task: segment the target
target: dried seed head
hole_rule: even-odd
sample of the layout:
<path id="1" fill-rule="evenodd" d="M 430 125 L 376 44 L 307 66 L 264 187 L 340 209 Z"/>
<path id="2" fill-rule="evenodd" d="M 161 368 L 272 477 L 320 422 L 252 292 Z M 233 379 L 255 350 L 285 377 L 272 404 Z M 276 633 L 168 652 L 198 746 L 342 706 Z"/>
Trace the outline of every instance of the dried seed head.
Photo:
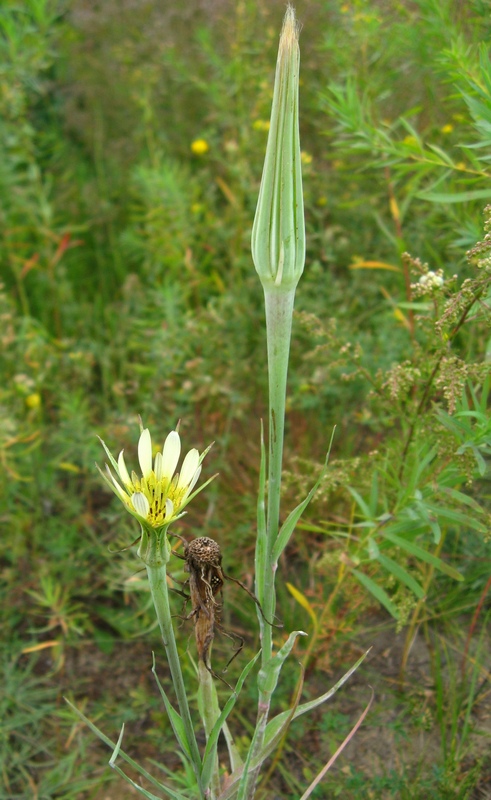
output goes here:
<path id="1" fill-rule="evenodd" d="M 214 540 L 208 537 L 200 537 L 191 541 L 188 546 L 187 558 L 195 563 L 199 563 L 217 567 L 220 566 L 222 558 L 219 546 Z"/>

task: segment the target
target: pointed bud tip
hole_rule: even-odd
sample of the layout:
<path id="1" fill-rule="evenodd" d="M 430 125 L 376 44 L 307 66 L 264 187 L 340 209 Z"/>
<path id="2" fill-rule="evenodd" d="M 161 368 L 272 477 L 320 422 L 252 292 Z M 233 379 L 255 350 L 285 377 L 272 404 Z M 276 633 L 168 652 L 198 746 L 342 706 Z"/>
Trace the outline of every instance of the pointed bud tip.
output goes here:
<path id="1" fill-rule="evenodd" d="M 300 27 L 296 19 L 295 10 L 292 5 L 288 5 L 284 19 L 280 39 L 280 50 L 284 48 L 289 49 L 298 42 L 299 32 Z"/>

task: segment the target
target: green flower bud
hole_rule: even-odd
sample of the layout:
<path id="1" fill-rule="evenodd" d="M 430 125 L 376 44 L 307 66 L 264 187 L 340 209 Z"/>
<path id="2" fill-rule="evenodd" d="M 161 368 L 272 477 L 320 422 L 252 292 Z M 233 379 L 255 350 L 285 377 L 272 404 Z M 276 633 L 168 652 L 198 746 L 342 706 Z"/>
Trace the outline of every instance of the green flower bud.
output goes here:
<path id="1" fill-rule="evenodd" d="M 298 43 L 298 29 L 293 8 L 289 6 L 285 16 L 279 45 L 270 126 L 261 185 L 252 233 L 252 255 L 255 266 L 265 290 L 278 288 L 283 291 L 294 291 L 303 271 L 305 259 L 305 233 L 299 133 L 298 89 L 300 54 Z"/>

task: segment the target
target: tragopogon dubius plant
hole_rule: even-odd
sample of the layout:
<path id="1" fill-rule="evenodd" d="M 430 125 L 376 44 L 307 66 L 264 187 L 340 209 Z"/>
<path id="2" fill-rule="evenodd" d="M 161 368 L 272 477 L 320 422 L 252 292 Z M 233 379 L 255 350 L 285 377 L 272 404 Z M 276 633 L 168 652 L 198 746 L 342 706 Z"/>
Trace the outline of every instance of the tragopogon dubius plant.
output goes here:
<path id="1" fill-rule="evenodd" d="M 169 526 L 182 516 L 187 505 L 213 478 L 196 488 L 207 449 L 200 455 L 194 448 L 186 455 L 179 472 L 180 440 L 177 430 L 169 433 L 162 452 L 153 453 L 149 430 L 142 428 L 138 448 L 141 476 L 128 472 L 122 450 L 117 461 L 104 444 L 113 473 L 108 465 L 102 477 L 139 523 L 138 554 L 146 568 L 151 592 L 167 655 L 177 706 L 173 705 L 159 681 L 159 689 L 184 760 L 192 766 L 193 784 L 184 790 L 182 784 L 162 783 L 131 759 L 121 748 L 124 728 L 115 744 L 79 711 L 79 715 L 101 739 L 114 750 L 109 763 L 144 797 L 155 798 L 154 794 L 128 777 L 116 762 L 122 758 L 162 795 L 179 800 L 194 798 L 214 800 L 248 800 L 254 797 L 260 768 L 282 740 L 292 720 L 327 701 L 362 662 L 364 655 L 333 688 L 313 701 L 300 704 L 301 679 L 292 707 L 270 719 L 271 702 L 284 664 L 302 630 L 276 640 L 272 637 L 276 602 L 275 577 L 279 559 L 320 482 L 322 475 L 302 502 L 289 513 L 280 527 L 280 501 L 286 388 L 293 308 L 296 289 L 304 268 L 305 244 L 298 108 L 299 65 L 299 31 L 292 6 L 287 7 L 279 47 L 267 150 L 252 235 L 252 257 L 264 290 L 265 301 L 269 386 L 268 455 L 262 439 L 261 443 L 260 481 L 257 507 L 256 596 L 249 593 L 257 604 L 262 649 L 244 668 L 236 684 L 220 710 L 211 662 L 211 646 L 215 630 L 221 629 L 220 608 L 217 597 L 227 576 L 223 573 L 219 545 L 207 537 L 199 537 L 186 546 L 185 554 L 198 650 L 199 711 L 206 736 L 206 746 L 202 752 L 198 746 L 189 700 L 196 688 L 185 686 L 172 618 L 166 571 L 172 552 L 168 537 Z M 240 753 L 227 723 L 245 681 L 260 657 L 261 662 L 257 677 L 258 698 L 256 724 L 246 752 Z M 231 766 L 221 776 L 216 745 L 223 732 Z M 332 763 L 332 758 L 302 796 L 306 800 Z"/>

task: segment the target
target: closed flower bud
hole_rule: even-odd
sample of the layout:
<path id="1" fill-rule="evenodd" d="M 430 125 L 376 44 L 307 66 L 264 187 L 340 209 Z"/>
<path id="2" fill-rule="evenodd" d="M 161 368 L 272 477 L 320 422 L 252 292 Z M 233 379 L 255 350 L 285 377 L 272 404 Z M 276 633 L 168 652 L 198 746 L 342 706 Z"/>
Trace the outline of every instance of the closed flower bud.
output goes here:
<path id="1" fill-rule="evenodd" d="M 252 234 L 252 255 L 255 266 L 265 290 L 277 288 L 282 291 L 294 291 L 303 271 L 305 258 L 305 234 L 299 132 L 298 88 L 300 55 L 298 43 L 298 29 L 293 8 L 288 6 L 280 39 L 271 117 L 264 168 Z"/>

